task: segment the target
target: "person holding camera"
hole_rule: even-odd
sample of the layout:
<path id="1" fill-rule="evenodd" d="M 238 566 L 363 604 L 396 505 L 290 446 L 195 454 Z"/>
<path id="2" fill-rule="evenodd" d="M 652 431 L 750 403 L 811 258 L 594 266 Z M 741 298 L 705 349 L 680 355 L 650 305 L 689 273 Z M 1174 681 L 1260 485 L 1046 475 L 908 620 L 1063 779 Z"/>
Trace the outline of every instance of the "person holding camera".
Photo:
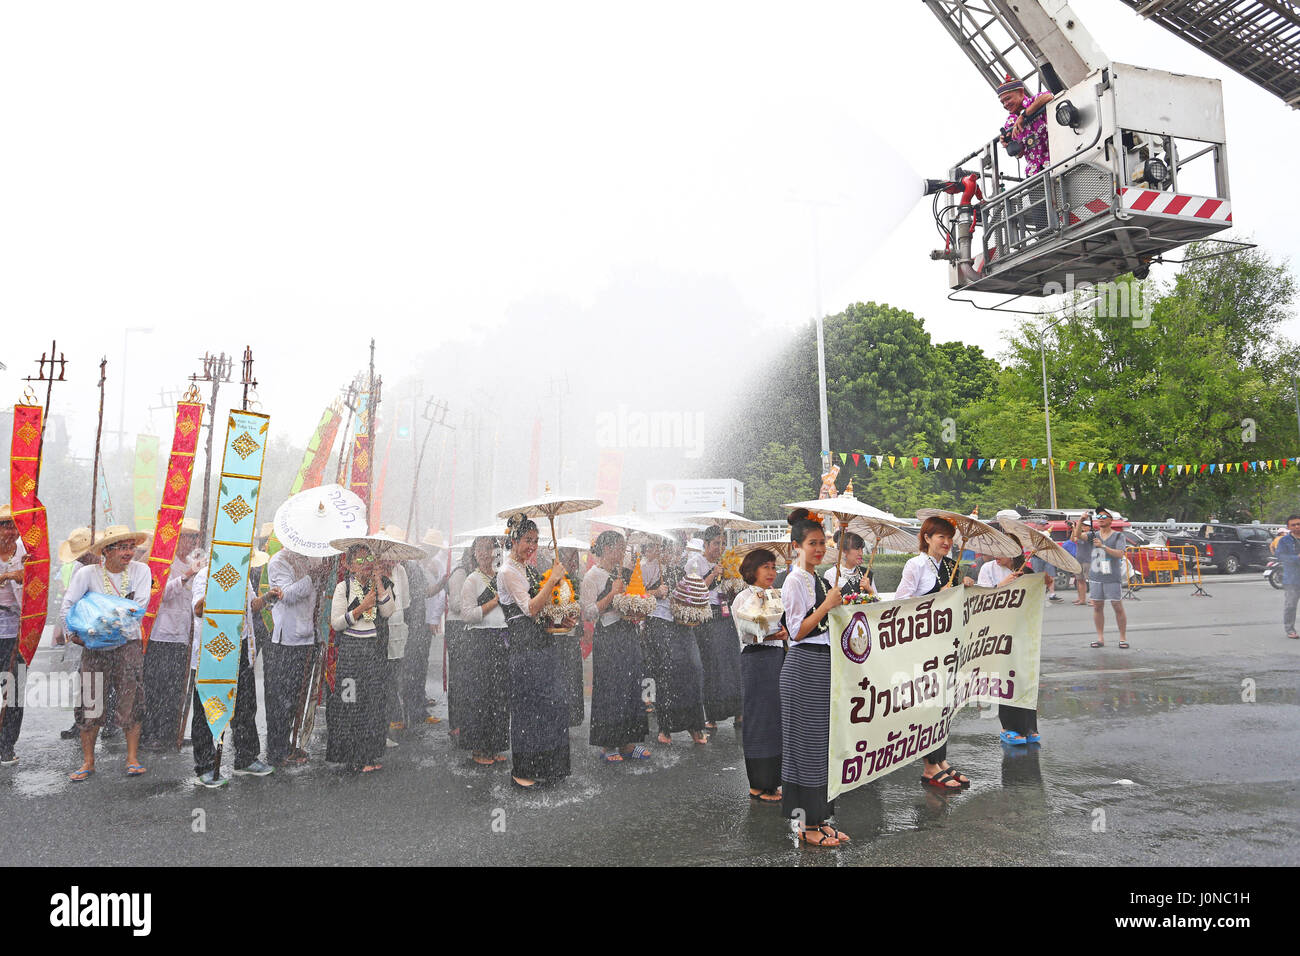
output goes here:
<path id="1" fill-rule="evenodd" d="M 1050 164 L 1046 111 L 1045 107 L 1053 98 L 1052 92 L 1044 92 L 1032 97 L 1027 94 L 1024 83 L 1008 74 L 1004 83 L 997 87 L 997 94 L 1003 107 L 1009 114 L 1002 127 L 1000 139 L 1009 156 L 1023 159 L 1026 178 L 1033 177 Z M 1022 194 L 1019 203 L 1024 215 L 1015 217 L 1021 230 L 1034 231 L 1044 229 L 1048 224 L 1044 188 L 1038 184 Z"/>
<path id="2" fill-rule="evenodd" d="M 1120 638 L 1118 646 L 1124 650 L 1130 646 L 1126 639 L 1126 612 L 1122 605 L 1122 581 L 1121 576 L 1125 553 L 1123 534 L 1112 529 L 1113 517 L 1106 508 L 1098 507 L 1093 513 L 1082 516 L 1076 523 L 1072 536 L 1080 545 L 1087 544 L 1090 556 L 1087 564 L 1088 594 L 1093 607 L 1097 640 L 1089 645 L 1094 648 L 1104 647 L 1104 618 L 1105 602 L 1109 601 L 1113 607 Z"/>

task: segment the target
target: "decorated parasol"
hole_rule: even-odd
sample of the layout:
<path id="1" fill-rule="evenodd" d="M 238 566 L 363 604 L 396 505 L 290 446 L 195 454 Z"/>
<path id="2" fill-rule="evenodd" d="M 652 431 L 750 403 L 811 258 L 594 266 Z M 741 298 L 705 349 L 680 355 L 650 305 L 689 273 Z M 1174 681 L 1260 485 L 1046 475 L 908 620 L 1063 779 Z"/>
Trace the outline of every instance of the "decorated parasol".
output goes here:
<path id="1" fill-rule="evenodd" d="M 462 532 L 457 532 L 455 538 L 459 541 L 471 541 L 477 537 L 504 538 L 508 537 L 508 531 L 504 522 L 499 522 Z"/>
<path id="2" fill-rule="evenodd" d="M 527 517 L 544 517 L 548 519 L 551 533 L 550 539 L 553 543 L 557 538 L 554 517 L 565 514 L 573 514 L 588 511 L 600 506 L 603 502 L 599 499 L 553 494 L 547 485 L 545 493 L 542 497 L 499 512 L 496 517 L 508 518 L 514 515 L 522 514 Z"/>
<path id="3" fill-rule="evenodd" d="M 276 511 L 273 522 L 276 537 L 283 547 L 302 555 L 312 557 L 325 557 L 339 554 L 329 541 L 366 530 L 366 510 L 362 499 L 354 493 L 336 484 L 332 484 L 302 492 L 286 500 Z"/>
<path id="4" fill-rule="evenodd" d="M 851 494 L 851 484 L 841 495 L 808 501 L 786 504 L 782 506 L 790 510 L 805 508 L 819 515 L 831 514 L 839 524 L 839 529 L 847 528 L 849 522 L 855 518 L 875 518 L 888 521 L 892 515 L 861 501 Z M 839 578 L 840 554 L 836 549 L 836 577 Z M 831 549 L 828 545 L 828 555 Z"/>
<path id="5" fill-rule="evenodd" d="M 1027 545 L 1030 557 L 1037 556 L 1053 566 L 1073 574 L 1082 574 L 1082 567 L 1075 557 L 1068 552 L 1057 542 L 1044 532 L 1029 526 L 1020 520 L 1002 516 L 995 521 L 1004 533 Z"/>
<path id="6" fill-rule="evenodd" d="M 767 541 L 752 542 L 739 545 L 734 549 L 736 554 L 742 557 L 755 550 L 764 549 L 773 552 L 782 563 L 793 564 L 793 557 L 796 547 L 791 541 L 787 540 Z M 828 545 L 823 561 L 835 560 L 838 564 L 840 557 L 838 549 L 832 545 Z"/>
<path id="7" fill-rule="evenodd" d="M 923 520 L 930 517 L 937 517 L 945 519 L 954 525 L 961 545 L 953 544 L 959 550 L 952 579 L 954 583 L 961 564 L 959 551 L 968 547 L 994 557 L 1014 557 L 1024 554 L 1020 544 L 987 523 L 968 515 L 932 508 L 923 508 L 916 511 L 916 516 Z"/>
<path id="8" fill-rule="evenodd" d="M 917 539 L 904 529 L 881 518 L 869 517 L 858 517 L 849 522 L 846 530 L 860 535 L 871 543 L 871 550 L 865 574 L 869 575 L 878 548 L 883 547 L 901 552 L 911 552 L 916 550 Z"/>
<path id="9" fill-rule="evenodd" d="M 724 508 L 715 511 L 689 516 L 692 521 L 702 522 L 705 526 L 716 525 L 726 530 L 755 530 L 763 527 L 757 522 Z"/>
<path id="10" fill-rule="evenodd" d="M 369 535 L 339 538 L 330 541 L 331 547 L 342 553 L 357 545 L 367 547 L 377 560 L 398 562 L 412 560 L 422 560 L 426 555 L 422 548 L 407 543 L 382 532 Z"/>

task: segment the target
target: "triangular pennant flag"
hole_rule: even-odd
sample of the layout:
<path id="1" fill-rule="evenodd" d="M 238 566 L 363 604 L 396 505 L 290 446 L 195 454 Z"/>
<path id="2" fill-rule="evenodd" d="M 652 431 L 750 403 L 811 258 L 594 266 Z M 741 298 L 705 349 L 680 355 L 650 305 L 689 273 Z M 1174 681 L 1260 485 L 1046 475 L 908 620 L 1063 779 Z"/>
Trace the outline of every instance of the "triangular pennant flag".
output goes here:
<path id="1" fill-rule="evenodd" d="M 1071 460 L 1066 463 L 1066 470 L 1067 472 L 1071 470 L 1076 469 L 1077 465 L 1077 461 Z"/>
<path id="2" fill-rule="evenodd" d="M 924 466 L 925 470 L 929 468 L 931 459 L 928 457 L 923 457 Z"/>
<path id="3" fill-rule="evenodd" d="M 1161 464 L 1159 467 L 1158 472 L 1161 476 L 1164 474 L 1167 468 L 1167 464 Z"/>
<path id="4" fill-rule="evenodd" d="M 953 460 L 952 458 L 947 458 L 945 459 L 947 466 L 948 470 L 952 470 L 952 466 Z"/>
<path id="5" fill-rule="evenodd" d="M 855 466 L 860 463 L 861 455 L 858 453 L 852 453 L 852 456 Z"/>
<path id="6" fill-rule="evenodd" d="M 1212 475 L 1215 473 L 1215 464 L 1211 462 L 1208 473 Z"/>
<path id="7" fill-rule="evenodd" d="M 911 459 L 911 463 L 914 468 L 918 467 L 919 457 L 914 455 Z"/>
<path id="8" fill-rule="evenodd" d="M 841 463 L 843 464 L 847 463 L 847 454 L 842 451 L 839 455 L 841 459 Z"/>
<path id="9" fill-rule="evenodd" d="M 1207 464 L 1201 464 L 1200 468 L 1200 472 L 1203 473 L 1205 472 L 1207 468 Z"/>
<path id="10" fill-rule="evenodd" d="M 974 458 L 966 458 L 965 468 L 969 471 L 971 467 L 975 460 Z"/>
<path id="11" fill-rule="evenodd" d="M 978 458 L 977 470 L 982 470 L 984 466 L 985 458 Z"/>
<path id="12" fill-rule="evenodd" d="M 1039 459 L 1034 457 L 1031 461 L 1031 468 L 1036 469 Z"/>
<path id="13" fill-rule="evenodd" d="M 1132 464 L 1125 464 L 1123 470 L 1123 474 L 1129 474 L 1132 468 Z"/>
<path id="14" fill-rule="evenodd" d="M 1022 458 L 1020 461 L 1020 466 L 1024 471 L 1027 467 L 1028 459 Z"/>
<path id="15" fill-rule="evenodd" d="M 864 460 L 865 466 L 870 467 L 872 463 L 873 455 L 871 454 L 867 454 L 863 456 Z"/>
<path id="16" fill-rule="evenodd" d="M 895 465 L 896 456 L 889 456 L 889 462 L 892 469 Z"/>

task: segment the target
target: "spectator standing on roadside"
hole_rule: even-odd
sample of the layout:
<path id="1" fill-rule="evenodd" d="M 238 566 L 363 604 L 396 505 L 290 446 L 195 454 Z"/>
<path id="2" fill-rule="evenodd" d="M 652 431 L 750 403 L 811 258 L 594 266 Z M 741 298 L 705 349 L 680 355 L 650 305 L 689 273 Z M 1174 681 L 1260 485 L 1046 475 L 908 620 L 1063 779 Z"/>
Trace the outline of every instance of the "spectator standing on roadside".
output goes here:
<path id="1" fill-rule="evenodd" d="M 1289 533 L 1278 541 L 1275 553 L 1282 570 L 1284 591 L 1283 622 L 1287 637 L 1293 639 L 1300 638 L 1295 628 L 1297 605 L 1300 600 L 1300 514 L 1291 514 L 1286 521 Z"/>
<path id="2" fill-rule="evenodd" d="M 1084 516 L 1079 519 L 1074 532 L 1077 541 L 1090 545 L 1090 557 L 1087 571 L 1089 586 L 1088 592 L 1093 608 L 1097 640 L 1090 645 L 1094 648 L 1104 647 L 1105 602 L 1109 601 L 1113 607 L 1120 638 L 1118 646 L 1122 649 L 1130 648 L 1126 638 L 1127 620 L 1122 601 L 1121 571 L 1124 558 L 1124 539 L 1122 534 L 1112 528 L 1112 515 L 1106 508 L 1098 507 L 1095 511 L 1095 527 L 1083 532 Z"/>

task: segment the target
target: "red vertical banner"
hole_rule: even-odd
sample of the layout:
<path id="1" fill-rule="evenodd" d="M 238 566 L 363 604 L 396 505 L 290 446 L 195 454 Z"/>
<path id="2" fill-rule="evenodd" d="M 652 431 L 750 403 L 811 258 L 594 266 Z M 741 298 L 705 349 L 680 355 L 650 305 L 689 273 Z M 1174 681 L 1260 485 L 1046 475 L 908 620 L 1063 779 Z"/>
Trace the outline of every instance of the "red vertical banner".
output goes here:
<path id="1" fill-rule="evenodd" d="M 313 458 L 306 472 L 301 490 L 318 487 L 322 481 L 325 467 L 331 454 L 340 424 L 340 415 L 331 408 L 331 415 L 324 428 Z"/>
<path id="2" fill-rule="evenodd" d="M 142 625 L 142 652 L 146 653 L 149 639 L 173 562 L 191 485 L 198 436 L 201 429 L 204 404 L 182 401 L 177 404 L 176 421 L 161 503 L 158 511 L 148 564 L 152 578 L 150 598 Z"/>
<path id="3" fill-rule="evenodd" d="M 40 406 L 16 405 L 14 409 L 10 464 L 11 476 L 11 505 L 13 520 L 27 552 L 23 568 L 22 602 L 18 646 L 18 650 L 26 664 L 30 664 L 39 643 L 47 615 L 50 577 L 50 557 L 46 511 L 37 497 L 40 468 L 41 437 L 43 410 Z"/>
<path id="4" fill-rule="evenodd" d="M 373 506 L 370 510 L 369 527 L 370 534 L 377 533 L 381 527 L 383 493 L 390 462 L 393 439 L 395 428 L 390 428 L 385 448 L 385 456 L 378 480 L 374 489 Z M 407 529 L 409 534 L 411 529 Z"/>
<path id="5" fill-rule="evenodd" d="M 358 433 L 354 439 L 351 468 L 349 483 L 349 489 L 367 503 L 367 513 L 370 509 L 371 459 L 370 435 Z"/>

